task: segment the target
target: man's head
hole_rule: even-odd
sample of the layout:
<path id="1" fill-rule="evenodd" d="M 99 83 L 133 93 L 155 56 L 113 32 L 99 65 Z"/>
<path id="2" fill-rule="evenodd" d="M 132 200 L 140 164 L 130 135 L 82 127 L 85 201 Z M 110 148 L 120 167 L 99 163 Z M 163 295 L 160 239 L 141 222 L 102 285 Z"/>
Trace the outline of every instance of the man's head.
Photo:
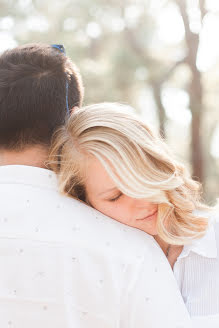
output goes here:
<path id="1" fill-rule="evenodd" d="M 27 44 L 4 52 L 0 57 L 0 149 L 19 151 L 36 145 L 45 146 L 49 146 L 54 131 L 64 123 L 68 115 L 66 100 L 66 81 L 68 84 L 68 107 L 71 108 L 81 105 L 83 96 L 83 88 L 80 74 L 77 68 L 66 55 L 58 49 L 49 45 L 37 44 Z"/>

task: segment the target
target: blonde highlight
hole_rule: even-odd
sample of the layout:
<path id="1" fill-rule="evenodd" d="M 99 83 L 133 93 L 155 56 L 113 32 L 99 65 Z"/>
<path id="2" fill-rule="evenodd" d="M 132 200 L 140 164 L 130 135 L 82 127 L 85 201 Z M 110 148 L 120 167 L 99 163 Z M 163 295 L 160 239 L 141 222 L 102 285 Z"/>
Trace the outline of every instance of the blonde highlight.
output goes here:
<path id="1" fill-rule="evenodd" d="M 84 175 L 87 157 L 95 157 L 100 161 L 121 192 L 133 198 L 146 198 L 150 201 L 159 205 L 158 210 L 157 230 L 160 237 L 170 244 L 182 245 L 204 235 L 208 225 L 208 217 L 195 215 L 195 210 L 210 211 L 209 207 L 201 202 L 201 185 L 193 180 L 183 165 L 176 160 L 163 140 L 133 114 L 128 113 L 125 106 L 115 103 L 104 103 L 92 105 L 76 110 L 71 116 L 68 122 L 55 134 L 51 150 L 49 162 L 50 167 L 58 175 L 60 191 L 69 196 L 85 201 L 85 192 Z"/>

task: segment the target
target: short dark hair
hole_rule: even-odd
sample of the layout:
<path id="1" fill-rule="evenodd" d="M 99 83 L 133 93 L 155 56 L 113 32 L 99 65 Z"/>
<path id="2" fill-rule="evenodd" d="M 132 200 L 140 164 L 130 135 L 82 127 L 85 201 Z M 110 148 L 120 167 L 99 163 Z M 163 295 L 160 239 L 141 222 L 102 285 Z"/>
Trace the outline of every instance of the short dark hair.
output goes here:
<path id="1" fill-rule="evenodd" d="M 81 105 L 83 97 L 83 87 L 81 77 L 77 68 L 70 59 L 57 49 L 49 45 L 39 44 L 27 44 L 4 52 L 0 57 L 0 148 L 20 150 L 27 146 L 39 144 L 49 146 L 53 134 L 56 129 L 64 123 L 68 115 L 66 104 L 66 79 L 68 82 L 68 103 L 69 109 Z"/>

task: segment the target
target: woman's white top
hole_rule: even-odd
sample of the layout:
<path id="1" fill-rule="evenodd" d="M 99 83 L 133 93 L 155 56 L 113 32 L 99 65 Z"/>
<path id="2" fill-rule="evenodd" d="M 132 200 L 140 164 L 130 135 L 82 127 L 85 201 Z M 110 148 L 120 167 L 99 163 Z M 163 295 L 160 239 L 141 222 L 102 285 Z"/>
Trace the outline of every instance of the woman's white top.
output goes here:
<path id="1" fill-rule="evenodd" d="M 209 228 L 205 236 L 198 240 L 193 241 L 191 245 L 186 245 L 175 263 L 173 271 L 179 286 L 183 299 L 190 314 L 194 319 L 197 324 L 197 327 L 219 328 L 219 215 L 211 218 Z"/>

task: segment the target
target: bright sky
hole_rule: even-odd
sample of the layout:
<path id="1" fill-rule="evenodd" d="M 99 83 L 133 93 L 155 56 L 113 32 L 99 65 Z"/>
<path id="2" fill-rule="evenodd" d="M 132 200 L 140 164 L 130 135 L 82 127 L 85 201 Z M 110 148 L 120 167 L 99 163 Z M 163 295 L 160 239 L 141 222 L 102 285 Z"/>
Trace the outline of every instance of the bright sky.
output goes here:
<path id="1" fill-rule="evenodd" d="M 204 20 L 203 27 L 201 35 L 201 42 L 198 59 L 197 65 L 200 71 L 206 71 L 210 69 L 219 59 L 219 43 L 214 41 L 218 39 L 219 23 L 219 1 L 207 1 L 208 7 L 212 12 L 208 13 Z M 184 36 L 184 29 L 183 22 L 178 9 L 174 4 L 171 4 L 159 14 L 157 18 L 159 28 L 158 31 L 158 39 L 165 44 L 170 45 L 176 45 L 183 40 Z M 196 33 L 200 31 L 200 15 L 197 9 L 193 8 L 189 11 L 191 22 L 191 27 L 192 31 Z M 190 2 L 194 2 L 193 0 Z"/>

